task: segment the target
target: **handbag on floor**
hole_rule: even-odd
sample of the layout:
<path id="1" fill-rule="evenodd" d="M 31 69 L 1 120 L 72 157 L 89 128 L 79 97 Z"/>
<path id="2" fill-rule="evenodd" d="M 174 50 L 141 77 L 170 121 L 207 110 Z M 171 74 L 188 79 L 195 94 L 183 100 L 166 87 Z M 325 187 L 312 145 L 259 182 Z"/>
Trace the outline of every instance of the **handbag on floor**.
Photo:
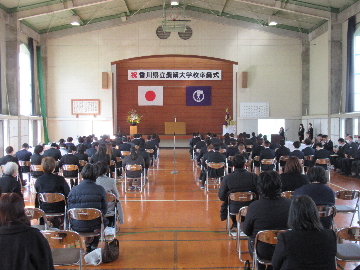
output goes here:
<path id="1" fill-rule="evenodd" d="M 116 239 L 111 240 L 113 241 L 105 241 L 104 246 L 102 250 L 102 262 L 105 263 L 109 263 L 115 261 L 119 256 L 119 241 Z"/>

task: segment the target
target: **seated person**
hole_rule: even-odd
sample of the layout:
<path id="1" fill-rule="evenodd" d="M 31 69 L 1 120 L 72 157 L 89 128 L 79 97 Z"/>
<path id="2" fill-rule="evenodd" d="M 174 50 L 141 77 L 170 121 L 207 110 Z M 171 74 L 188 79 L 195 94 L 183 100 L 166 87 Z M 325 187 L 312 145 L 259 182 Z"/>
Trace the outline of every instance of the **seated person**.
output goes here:
<path id="1" fill-rule="evenodd" d="M 147 170 L 149 168 L 150 164 L 150 157 L 149 153 L 146 152 L 145 148 L 145 144 L 146 143 L 142 142 L 139 144 L 139 148 L 137 149 L 137 153 L 143 157 L 145 164 L 145 169 Z"/>
<path id="2" fill-rule="evenodd" d="M 106 193 L 103 187 L 95 183 L 99 173 L 99 168 L 95 165 L 90 164 L 86 164 L 83 169 L 81 173 L 83 179 L 79 185 L 73 187 L 70 192 L 68 196 L 68 209 L 77 208 L 95 208 L 101 211 L 103 215 L 104 226 L 107 226 L 109 221 L 107 219 L 104 215 L 107 213 L 107 208 Z M 98 232 L 101 226 L 101 222 L 100 218 L 92 220 L 78 220 L 70 219 L 71 229 L 80 232 Z M 94 237 L 86 237 L 85 239 L 86 251 L 89 252 L 97 248 L 100 239 L 99 235 Z"/>
<path id="3" fill-rule="evenodd" d="M 37 194 L 42 193 L 62 193 L 67 199 L 70 189 L 65 179 L 61 176 L 54 173 L 56 168 L 56 164 L 55 160 L 51 157 L 44 157 L 41 164 L 43 168 L 44 174 L 37 179 L 35 183 L 35 189 Z M 65 202 L 64 201 L 52 203 L 40 202 L 40 205 L 37 205 L 39 200 L 35 200 L 35 207 L 40 207 L 43 211 L 47 213 L 51 213 L 64 212 L 65 208 Z M 57 217 L 50 220 L 56 228 L 60 228 L 60 227 L 63 222 L 63 217 Z"/>
<path id="4" fill-rule="evenodd" d="M 274 159 L 275 157 L 275 151 L 272 149 L 270 149 L 270 143 L 267 139 L 266 141 L 264 141 L 263 145 L 265 149 L 260 152 L 260 162 L 264 159 Z M 274 164 L 270 165 L 267 165 L 261 164 L 261 170 L 263 171 L 268 170 L 272 170 L 276 167 L 275 166 Z"/>
<path id="5" fill-rule="evenodd" d="M 230 193 L 241 192 L 246 192 L 251 191 L 257 193 L 256 187 L 258 180 L 258 176 L 254 173 L 248 172 L 245 167 L 246 165 L 246 159 L 242 156 L 238 154 L 234 156 L 233 165 L 235 168 L 234 172 L 230 174 L 225 176 L 222 181 L 218 194 L 219 199 L 224 202 L 222 203 L 220 212 L 221 220 L 226 220 L 227 216 L 228 197 Z M 250 204 L 250 202 L 242 202 L 230 201 L 230 213 L 237 213 L 241 207 L 246 206 Z M 230 230 L 236 230 L 237 226 L 236 216 L 231 214 L 232 225 Z"/>
<path id="6" fill-rule="evenodd" d="M 26 143 L 25 142 L 22 146 L 22 149 L 17 152 L 16 152 L 15 156 L 17 157 L 19 161 L 30 161 L 31 155 L 33 154 L 29 151 L 29 145 Z M 22 174 L 30 172 L 30 166 L 21 166 L 20 169 Z"/>
<path id="7" fill-rule="evenodd" d="M 143 172 L 145 168 L 145 162 L 142 156 L 138 154 L 135 147 L 133 147 L 132 146 L 130 155 L 127 156 L 123 158 L 122 163 L 124 169 L 127 177 L 130 178 L 140 178 L 142 172 L 138 171 L 130 171 L 126 170 L 126 165 L 141 165 L 142 167 Z M 132 185 L 133 179 L 130 179 L 129 182 L 129 186 L 130 190 L 134 190 L 136 188 Z M 138 186 L 136 187 L 140 189 L 140 186 Z"/>
<path id="8" fill-rule="evenodd" d="M 329 229 L 324 229 L 319 219 L 319 214 L 315 204 L 310 197 L 304 195 L 295 198 L 292 202 L 290 209 L 288 223 L 291 230 L 289 230 L 278 235 L 278 241 L 272 259 L 272 265 L 274 270 L 310 270 L 319 269 L 336 270 L 335 257 L 337 250 L 337 245 L 336 236 L 333 230 Z"/>
<path id="9" fill-rule="evenodd" d="M 89 156 L 85 153 L 87 148 L 86 147 L 84 144 L 79 144 L 76 148 L 76 153 L 74 153 L 74 156 L 78 158 L 79 162 L 81 160 L 83 160 L 87 162 L 89 161 L 88 157 Z M 81 167 L 79 163 L 79 169 L 80 173 L 83 167 L 82 165 Z"/>
<path id="10" fill-rule="evenodd" d="M 280 161 L 280 159 L 281 156 L 289 156 L 290 153 L 290 149 L 285 146 L 285 140 L 283 139 L 281 139 L 279 143 L 280 145 L 280 146 L 275 153 L 276 159 L 278 163 L 277 164 L 280 162 L 280 166 L 283 167 L 285 166 L 286 161 Z"/>
<path id="11" fill-rule="evenodd" d="M 18 194 L 12 193 L 1 196 L 0 201 L 0 248 L 1 252 L 0 261 L 1 269 L 31 269 L 54 270 L 52 255 L 52 253 L 48 242 L 39 230 L 30 226 L 30 222 L 25 213 L 23 199 Z"/>
<path id="12" fill-rule="evenodd" d="M 41 155 L 43 151 L 43 146 L 41 145 L 36 145 L 34 149 L 34 153 L 32 155 L 30 161 L 32 166 L 33 165 L 41 165 L 42 160 L 44 157 L 45 156 Z M 42 171 L 32 171 L 31 174 L 32 177 L 36 178 L 44 174 L 44 172 Z"/>
<path id="13" fill-rule="evenodd" d="M 262 138 L 258 138 L 260 139 L 257 139 L 257 146 L 254 146 L 251 154 L 251 158 L 253 161 L 255 167 L 260 167 L 260 161 L 257 161 L 253 159 L 257 156 L 260 156 L 261 151 L 262 151 L 266 148 L 263 145 L 264 140 Z"/>
<path id="14" fill-rule="evenodd" d="M 22 197 L 23 197 L 23 195 L 21 191 L 21 185 L 19 181 L 17 180 L 18 172 L 18 165 L 14 162 L 7 162 L 4 167 L 3 171 L 3 175 L 0 179 L 0 186 L 3 194 L 4 193 L 16 193 Z"/>
<path id="15" fill-rule="evenodd" d="M 18 162 L 18 158 L 14 156 L 14 150 L 12 146 L 7 146 L 5 150 L 6 154 L 4 157 L 0 158 L 0 165 L 4 165 L 8 162 L 15 162 L 17 164 L 18 168 L 18 175 L 22 182 L 22 178 L 21 169 Z M 25 182 L 24 184 L 26 184 Z"/>
<path id="16" fill-rule="evenodd" d="M 298 141 L 296 141 L 293 143 L 294 149 L 295 150 L 289 153 L 289 157 L 298 157 L 300 159 L 304 159 L 304 153 L 301 151 L 299 149 L 301 145 L 302 144 Z"/>
<path id="17" fill-rule="evenodd" d="M 285 172 L 281 174 L 280 174 L 282 185 L 282 191 L 293 191 L 298 188 L 299 188 L 304 185 L 309 184 L 309 181 L 306 175 L 302 174 L 302 167 L 300 162 L 298 158 L 296 157 L 289 157 L 289 158 L 286 162 L 285 168 Z"/>
<path id="18" fill-rule="evenodd" d="M 321 167 L 317 166 L 313 166 L 315 167 L 310 168 L 307 174 L 310 184 L 305 185 L 295 190 L 294 198 L 303 195 L 307 195 L 312 198 L 316 205 L 335 205 L 335 193 L 330 187 L 326 185 L 328 181 L 325 170 Z M 324 217 L 320 218 L 322 224 L 325 229 L 331 228 L 333 219 L 333 216 Z"/>
<path id="19" fill-rule="evenodd" d="M 317 143 L 316 146 L 316 150 L 314 154 L 314 162 L 316 165 L 316 160 L 319 159 L 331 158 L 330 157 L 330 152 L 324 149 L 322 143 Z M 327 169 L 327 165 L 325 164 L 318 164 L 315 166 L 319 166 L 322 167 L 326 170 Z"/>
<path id="20" fill-rule="evenodd" d="M 69 145 L 68 150 L 68 154 L 62 156 L 60 162 L 59 161 L 59 166 L 61 169 L 63 165 L 75 165 L 79 168 L 80 166 L 78 157 L 74 155 L 76 151 L 76 147 L 72 145 Z M 78 183 L 78 176 L 79 170 L 67 171 L 63 170 L 63 176 L 66 178 L 75 178 L 75 184 L 73 179 L 71 179 L 71 186 L 77 185 Z"/>
<path id="21" fill-rule="evenodd" d="M 260 174 L 260 179 L 258 180 L 257 189 L 261 198 L 255 201 L 250 204 L 245 218 L 243 230 L 244 233 L 249 236 L 248 244 L 250 255 L 253 255 L 255 237 L 258 232 L 264 230 L 270 230 L 274 229 L 279 230 L 288 228 L 288 215 L 291 203 L 290 199 L 281 196 L 282 189 L 280 175 L 274 171 L 265 171 Z M 260 242 L 257 246 L 257 252 L 261 258 L 271 260 L 274 251 L 274 247 L 275 246 Z M 259 265 L 259 269 L 265 269 L 265 265 Z"/>
<path id="22" fill-rule="evenodd" d="M 328 135 L 324 135 L 323 133 L 323 137 L 322 135 L 324 149 L 328 151 L 332 154 L 333 154 L 333 142 L 329 139 Z"/>
<path id="23" fill-rule="evenodd" d="M 312 167 L 314 164 L 314 162 L 310 160 L 306 160 L 305 156 L 313 156 L 315 152 L 315 150 L 316 149 L 312 148 L 312 141 L 308 138 L 304 139 L 305 147 L 302 151 L 304 155 L 304 166 L 307 167 Z"/>

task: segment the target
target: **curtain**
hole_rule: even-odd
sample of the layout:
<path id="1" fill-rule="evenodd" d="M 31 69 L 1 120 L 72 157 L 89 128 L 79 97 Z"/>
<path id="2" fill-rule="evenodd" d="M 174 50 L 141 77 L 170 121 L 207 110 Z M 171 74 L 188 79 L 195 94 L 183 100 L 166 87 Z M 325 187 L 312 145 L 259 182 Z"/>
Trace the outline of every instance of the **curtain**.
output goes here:
<path id="1" fill-rule="evenodd" d="M 43 71 L 41 55 L 41 50 L 40 46 L 36 46 L 37 61 L 38 73 L 39 91 L 40 101 L 41 113 L 43 122 L 44 140 L 45 144 L 48 144 L 50 141 L 48 136 L 47 119 L 47 114 L 45 98 L 44 81 L 43 75 Z"/>
<path id="2" fill-rule="evenodd" d="M 353 16 L 349 18 L 348 23 L 347 44 L 347 65 L 346 86 L 346 98 L 345 111 L 348 112 L 353 112 L 354 110 L 354 55 L 354 36 L 356 29 L 356 21 L 355 16 Z"/>
<path id="3" fill-rule="evenodd" d="M 30 60 L 31 78 L 31 115 L 36 115 L 36 101 L 35 103 L 36 98 L 36 94 L 35 77 L 35 57 L 34 46 L 34 42 L 32 38 L 28 38 L 28 47 L 30 54 Z"/>

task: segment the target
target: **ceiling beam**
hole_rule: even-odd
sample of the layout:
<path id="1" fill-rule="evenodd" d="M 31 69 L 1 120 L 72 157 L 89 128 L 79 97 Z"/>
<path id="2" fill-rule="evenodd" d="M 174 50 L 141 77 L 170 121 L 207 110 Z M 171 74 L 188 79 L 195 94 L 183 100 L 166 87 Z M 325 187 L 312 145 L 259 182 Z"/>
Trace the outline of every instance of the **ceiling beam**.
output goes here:
<path id="1" fill-rule="evenodd" d="M 251 2 L 247 0 L 235 0 L 235 1 L 248 4 L 251 5 L 259 6 L 263 7 L 282 11 L 296 14 L 305 16 L 309 16 L 321 19 L 328 20 L 330 19 L 330 12 L 319 10 L 317 10 L 305 7 L 301 7 L 293 4 L 288 4 L 287 2 L 285 8 L 280 7 L 277 5 L 273 6 L 269 5 L 252 2 Z M 322 14 L 320 15 L 317 14 Z"/>
<path id="2" fill-rule="evenodd" d="M 49 6 L 36 8 L 29 10 L 19 11 L 18 14 L 18 19 L 21 20 L 32 18 L 40 16 L 47 15 L 59 12 L 67 11 L 90 6 L 101 4 L 109 2 L 114 0 L 101 0 L 99 1 L 87 1 L 89 2 L 84 4 L 78 5 L 74 5 L 72 1 L 70 2 L 71 4 L 66 7 L 64 7 L 64 3 L 59 3 Z"/>
<path id="3" fill-rule="evenodd" d="M 220 14 L 221 15 L 224 11 L 228 2 L 228 0 L 224 0 L 223 6 L 221 11 Z"/>

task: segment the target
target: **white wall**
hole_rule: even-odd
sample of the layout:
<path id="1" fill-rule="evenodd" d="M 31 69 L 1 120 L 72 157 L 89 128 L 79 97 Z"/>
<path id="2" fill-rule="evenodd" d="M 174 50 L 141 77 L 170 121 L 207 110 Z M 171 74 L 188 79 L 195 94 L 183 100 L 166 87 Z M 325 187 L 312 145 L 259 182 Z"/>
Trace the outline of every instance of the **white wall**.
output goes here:
<path id="1" fill-rule="evenodd" d="M 128 58 L 151 55 L 174 54 L 209 56 L 235 61 L 239 63 L 239 72 L 249 71 L 249 89 L 238 89 L 237 98 L 237 104 L 241 102 L 270 102 L 270 118 L 301 117 L 301 44 L 300 40 L 234 26 L 229 26 L 212 22 L 192 19 L 191 24 L 193 31 L 193 37 L 186 41 L 179 38 L 177 33 L 172 33 L 168 40 L 159 40 L 155 34 L 156 29 L 159 25 L 159 18 L 100 30 L 57 38 L 49 39 L 47 44 L 48 66 L 48 74 L 47 97 L 49 124 L 49 136 L 52 141 L 68 136 L 85 135 L 89 134 L 89 121 L 96 126 L 94 123 L 105 122 L 97 136 L 104 133 L 112 133 L 112 112 L 111 107 L 112 89 L 101 90 L 101 72 L 111 72 L 111 62 Z M 80 116 L 78 120 L 71 113 L 71 99 L 82 99 L 101 99 L 101 114 L 95 119 L 91 116 Z M 66 121 L 73 120 L 74 124 Z"/>
<path id="2" fill-rule="evenodd" d="M 309 115 L 319 115 L 328 114 L 328 93 L 329 89 L 328 68 L 328 33 L 326 33 L 310 42 L 310 96 Z"/>

